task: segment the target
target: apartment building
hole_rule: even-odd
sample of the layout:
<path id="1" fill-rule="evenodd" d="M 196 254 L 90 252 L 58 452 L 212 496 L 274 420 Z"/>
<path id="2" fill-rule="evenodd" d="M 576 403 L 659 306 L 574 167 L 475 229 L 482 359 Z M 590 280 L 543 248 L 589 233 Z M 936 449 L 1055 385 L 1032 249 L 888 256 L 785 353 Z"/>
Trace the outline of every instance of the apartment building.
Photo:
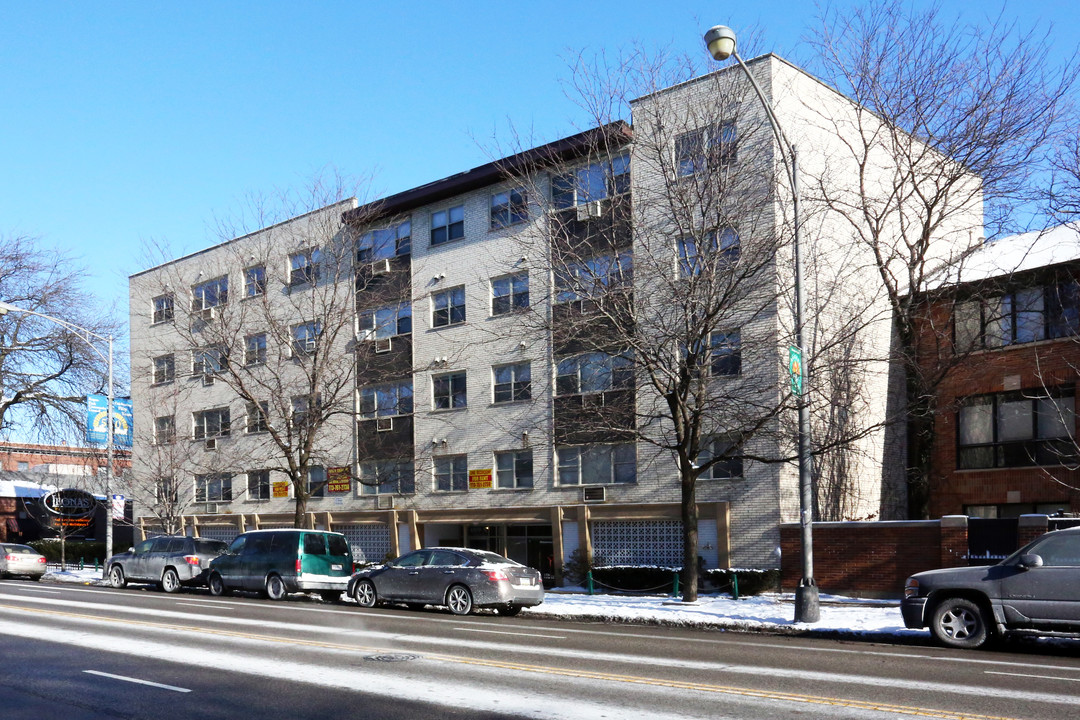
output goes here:
<path id="1" fill-rule="evenodd" d="M 646 95 L 632 103 L 633 123 L 613 122 L 365 205 L 337 203 L 130 277 L 133 396 L 136 416 L 135 475 L 144 485 L 136 512 L 147 533 L 164 526 L 226 539 L 244 530 L 296 522 L 293 485 L 282 475 L 280 446 L 268 440 L 314 408 L 328 415 L 324 430 L 308 444 L 310 496 L 301 523 L 345 532 L 358 559 L 375 560 L 413 548 L 441 544 L 487 548 L 527 563 L 558 579 L 574 559 L 609 564 L 682 564 L 683 507 L 677 459 L 665 446 L 678 421 L 665 407 L 665 356 L 711 401 L 698 406 L 710 424 L 693 463 L 707 464 L 695 487 L 700 557 L 707 567 L 777 567 L 780 523 L 797 519 L 798 499 L 786 352 L 791 336 L 789 207 L 773 136 L 735 67 Z M 881 422 L 899 386 L 886 358 L 858 370 L 865 390 L 847 418 L 862 429 L 840 473 L 850 479 L 839 514 L 860 518 L 901 514 L 903 448 Z M 876 314 L 862 326 L 858 343 L 888 345 L 891 328 L 869 264 L 845 238 L 842 222 L 821 209 L 802 228 L 813 255 L 812 337 L 825 338 L 855 311 Z M 749 63 L 813 171 L 829 167 L 829 182 L 852 182 L 857 169 L 837 161 L 852 103 L 775 55 Z M 716 277 L 726 291 L 715 312 L 692 322 L 672 310 L 703 277 Z M 350 333 L 328 337 L 327 301 L 339 310 L 342 291 L 349 296 Z M 343 383 L 294 391 L 321 359 Z M 236 394 L 245 377 L 261 393 Z M 655 353 L 651 377 L 642 357 Z M 945 231 L 942 247 L 957 242 Z"/>

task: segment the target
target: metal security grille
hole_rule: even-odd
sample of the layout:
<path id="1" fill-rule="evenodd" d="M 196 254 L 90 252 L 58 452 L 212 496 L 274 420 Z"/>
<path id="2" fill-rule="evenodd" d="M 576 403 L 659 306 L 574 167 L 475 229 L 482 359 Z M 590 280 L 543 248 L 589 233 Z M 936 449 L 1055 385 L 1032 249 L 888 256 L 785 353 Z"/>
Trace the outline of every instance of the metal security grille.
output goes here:
<path id="1" fill-rule="evenodd" d="M 385 525 L 363 524 L 347 524 L 345 525 L 334 525 L 333 530 L 344 534 L 352 550 L 354 561 L 359 563 L 370 562 L 375 563 L 382 562 L 391 551 L 391 541 L 389 529 Z"/>
<path id="2" fill-rule="evenodd" d="M 227 525 L 199 525 L 199 532 L 200 537 L 224 541 L 229 544 L 240 533 L 235 526 Z"/>
<path id="3" fill-rule="evenodd" d="M 593 521 L 592 526 L 594 565 L 656 565 L 679 568 L 682 564 L 682 521 Z"/>

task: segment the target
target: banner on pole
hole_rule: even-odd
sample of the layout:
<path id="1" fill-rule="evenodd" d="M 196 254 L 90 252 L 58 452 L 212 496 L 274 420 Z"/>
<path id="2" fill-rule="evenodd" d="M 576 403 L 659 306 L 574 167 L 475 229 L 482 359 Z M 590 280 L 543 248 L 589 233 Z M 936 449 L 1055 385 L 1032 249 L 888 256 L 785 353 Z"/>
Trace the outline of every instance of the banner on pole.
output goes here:
<path id="1" fill-rule="evenodd" d="M 88 444 L 106 445 L 108 441 L 108 398 L 103 395 L 87 395 L 87 420 L 86 439 Z M 131 447 L 133 443 L 133 411 L 131 399 L 113 399 L 113 442 L 115 446 Z"/>

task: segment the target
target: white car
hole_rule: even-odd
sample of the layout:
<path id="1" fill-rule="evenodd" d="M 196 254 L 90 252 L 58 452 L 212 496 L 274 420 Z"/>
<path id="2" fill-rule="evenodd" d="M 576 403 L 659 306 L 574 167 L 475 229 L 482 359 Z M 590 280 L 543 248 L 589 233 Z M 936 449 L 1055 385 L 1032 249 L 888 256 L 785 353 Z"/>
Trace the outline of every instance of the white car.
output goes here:
<path id="1" fill-rule="evenodd" d="M 8 577 L 14 575 L 25 576 L 32 580 L 39 581 L 46 571 L 47 559 L 31 547 L 26 545 L 5 543 L 0 545 L 0 578 Z"/>

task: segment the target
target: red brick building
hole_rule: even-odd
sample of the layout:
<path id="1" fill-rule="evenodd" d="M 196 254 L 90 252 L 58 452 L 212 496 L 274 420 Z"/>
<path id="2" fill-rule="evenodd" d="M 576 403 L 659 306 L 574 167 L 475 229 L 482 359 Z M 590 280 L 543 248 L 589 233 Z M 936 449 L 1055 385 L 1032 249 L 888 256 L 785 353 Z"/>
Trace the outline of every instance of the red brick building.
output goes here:
<path id="1" fill-rule="evenodd" d="M 1080 366 L 1080 233 L 1064 226 L 1046 233 L 1018 235 L 987 244 L 961 271 L 959 281 L 935 298 L 923 334 L 928 349 L 935 328 L 948 328 L 945 353 L 925 353 L 923 363 L 950 362 L 949 354 L 958 359 L 937 388 L 937 416 L 932 461 L 930 517 L 958 514 L 980 517 L 1015 517 L 1027 513 L 1080 512 L 1080 453 L 1077 446 L 1076 383 Z"/>

